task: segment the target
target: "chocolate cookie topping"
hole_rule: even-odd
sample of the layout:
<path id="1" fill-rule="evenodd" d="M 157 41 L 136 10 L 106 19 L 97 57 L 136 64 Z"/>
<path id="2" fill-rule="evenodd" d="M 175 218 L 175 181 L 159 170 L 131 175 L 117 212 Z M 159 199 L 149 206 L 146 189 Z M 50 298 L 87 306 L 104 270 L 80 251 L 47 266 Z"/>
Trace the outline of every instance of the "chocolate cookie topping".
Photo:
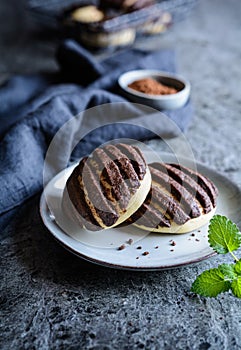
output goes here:
<path id="1" fill-rule="evenodd" d="M 108 145 L 102 148 L 97 148 L 90 157 L 82 159 L 69 178 L 66 185 L 65 198 L 68 194 L 70 200 L 78 214 L 78 222 L 83 226 L 90 230 L 98 230 L 104 227 L 109 227 L 116 223 L 122 213 L 126 212 L 131 197 L 138 190 L 145 175 L 147 167 L 144 159 L 140 151 L 134 146 L 122 144 L 116 145 Z M 74 215 L 69 208 L 65 205 L 69 214 Z"/>
<path id="2" fill-rule="evenodd" d="M 152 187 L 145 201 L 138 211 L 133 214 L 130 220 L 137 223 L 139 226 L 143 226 L 151 228 L 166 227 L 171 227 L 171 220 L 178 225 L 184 225 L 188 220 L 199 217 L 200 215 L 209 213 L 216 205 L 216 199 L 218 192 L 216 187 L 208 178 L 193 170 L 176 164 L 156 163 L 151 163 L 149 167 L 152 177 Z"/>

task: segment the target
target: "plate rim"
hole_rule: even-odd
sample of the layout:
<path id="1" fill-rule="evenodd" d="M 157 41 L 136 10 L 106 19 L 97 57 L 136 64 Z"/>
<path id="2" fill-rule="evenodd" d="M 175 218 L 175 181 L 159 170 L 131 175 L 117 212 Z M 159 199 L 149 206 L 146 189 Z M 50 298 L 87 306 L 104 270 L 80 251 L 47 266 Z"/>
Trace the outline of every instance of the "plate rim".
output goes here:
<path id="1" fill-rule="evenodd" d="M 181 263 L 169 265 L 147 266 L 130 266 L 120 265 L 93 258 L 78 251 L 68 245 L 59 238 L 55 234 L 46 224 L 45 218 L 42 214 L 42 208 L 45 204 L 47 210 L 49 210 L 43 194 L 42 193 L 40 203 L 43 199 L 44 204 L 40 207 L 40 214 L 45 226 L 52 235 L 55 240 L 63 247 L 68 251 L 82 259 L 88 262 L 92 263 L 96 265 L 120 270 L 135 271 L 153 271 L 166 270 L 193 265 L 202 261 L 208 259 L 217 255 L 218 254 L 214 251 L 204 256 L 194 259 L 196 260 L 191 260 Z M 55 223 L 59 230 L 63 231 L 64 234 L 67 234 L 57 225 L 59 224 Z M 73 239 L 75 238 L 70 237 Z M 97 249 L 99 248 L 94 248 Z"/>

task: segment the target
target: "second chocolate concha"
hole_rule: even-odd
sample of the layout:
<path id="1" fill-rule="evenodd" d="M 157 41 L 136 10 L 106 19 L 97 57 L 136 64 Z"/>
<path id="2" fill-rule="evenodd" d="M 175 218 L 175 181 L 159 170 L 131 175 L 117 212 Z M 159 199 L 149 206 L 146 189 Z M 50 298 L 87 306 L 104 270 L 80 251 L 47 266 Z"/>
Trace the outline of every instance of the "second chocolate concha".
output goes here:
<path id="1" fill-rule="evenodd" d="M 216 210 L 218 191 L 216 187 L 212 181 L 200 173 L 186 167 L 177 164 L 153 163 L 148 165 L 152 176 L 152 187 L 145 201 L 138 211 L 134 213 L 128 221 L 138 227 L 151 232 L 168 233 L 185 233 L 199 228 L 209 222 Z"/>
<path id="2" fill-rule="evenodd" d="M 144 201 L 151 187 L 151 177 L 150 172 L 142 153 L 137 147 L 121 143 L 114 145 L 107 145 L 101 148 L 97 148 L 89 157 L 83 158 L 68 179 L 64 192 L 62 204 L 63 209 L 69 218 L 84 228 L 94 231 L 115 227 L 123 222 L 139 209 Z"/>

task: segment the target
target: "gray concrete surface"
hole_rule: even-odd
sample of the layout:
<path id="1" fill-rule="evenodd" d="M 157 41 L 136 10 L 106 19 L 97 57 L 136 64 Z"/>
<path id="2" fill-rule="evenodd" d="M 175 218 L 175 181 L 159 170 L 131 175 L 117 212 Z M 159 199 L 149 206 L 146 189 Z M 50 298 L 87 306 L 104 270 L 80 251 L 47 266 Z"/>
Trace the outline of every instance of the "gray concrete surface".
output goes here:
<path id="1" fill-rule="evenodd" d="M 5 230 L 0 246 L 1 264 L 1 316 L 0 345 L 1 349 L 114 349 L 217 350 L 237 350 L 241 348 L 241 301 L 226 293 L 214 299 L 203 298 L 193 295 L 189 292 L 192 282 L 197 274 L 208 268 L 216 266 L 220 261 L 231 262 L 231 257 L 216 257 L 197 265 L 163 272 L 139 273 L 112 270 L 95 266 L 81 260 L 67 252 L 55 242 L 41 222 L 38 211 L 38 198 L 34 198 L 23 207 L 14 220 Z M 195 116 L 187 135 L 197 159 L 224 173 L 241 186 L 241 95 L 241 39 L 241 2 L 237 0 L 202 0 L 191 17 L 175 26 L 163 37 L 146 42 L 144 46 L 176 47 L 180 72 L 191 80 L 192 86 L 192 97 L 195 108 Z M 55 70 L 56 66 L 53 56 L 55 44 L 48 41 L 38 41 L 26 33 L 16 41 L 6 20 L 1 22 L 1 28 L 5 28 L 5 37 L 0 40 L 1 61 L 0 66 L 1 78 L 16 72 L 30 72 L 44 70 Z M 4 13 L 13 13 L 9 6 L 1 4 Z M 29 216 L 27 224 L 23 225 L 20 219 Z M 19 26 L 25 26 L 25 22 Z"/>

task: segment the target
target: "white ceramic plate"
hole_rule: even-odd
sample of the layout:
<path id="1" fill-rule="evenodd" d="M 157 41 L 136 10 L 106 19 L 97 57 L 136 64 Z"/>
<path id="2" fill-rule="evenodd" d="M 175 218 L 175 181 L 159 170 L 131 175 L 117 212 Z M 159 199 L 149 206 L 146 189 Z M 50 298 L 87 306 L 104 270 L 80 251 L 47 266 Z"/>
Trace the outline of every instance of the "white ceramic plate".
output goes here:
<path id="1" fill-rule="evenodd" d="M 178 235 L 151 233 L 146 232 L 134 227 L 120 227 L 103 231 L 95 232 L 91 232 L 81 229 L 67 218 L 61 209 L 61 203 L 63 191 L 66 181 L 76 165 L 73 165 L 60 173 L 52 179 L 46 187 L 42 195 L 40 205 L 40 212 L 45 225 L 56 239 L 67 249 L 73 253 L 84 259 L 97 264 L 115 268 L 134 270 L 156 270 L 174 268 L 196 263 L 216 254 L 209 246 L 207 236 L 207 225 L 198 230 L 186 234 Z M 218 186 L 219 194 L 216 213 L 227 216 L 239 225 L 241 221 L 241 192 L 239 188 L 227 178 L 202 164 L 197 163 L 197 170 L 211 179 Z M 169 162 L 177 161 L 172 154 L 162 153 L 161 156 L 162 161 Z M 184 165 L 191 166 L 190 162 L 187 158 L 178 159 Z M 118 247 L 125 243 L 125 249 L 118 251 Z M 155 161 L 149 153 L 148 158 L 148 162 Z M 175 240 L 176 246 L 171 246 L 171 240 Z M 132 244 L 126 243 L 130 239 L 134 240 Z M 150 252 L 146 255 L 143 255 L 144 252 Z"/>

